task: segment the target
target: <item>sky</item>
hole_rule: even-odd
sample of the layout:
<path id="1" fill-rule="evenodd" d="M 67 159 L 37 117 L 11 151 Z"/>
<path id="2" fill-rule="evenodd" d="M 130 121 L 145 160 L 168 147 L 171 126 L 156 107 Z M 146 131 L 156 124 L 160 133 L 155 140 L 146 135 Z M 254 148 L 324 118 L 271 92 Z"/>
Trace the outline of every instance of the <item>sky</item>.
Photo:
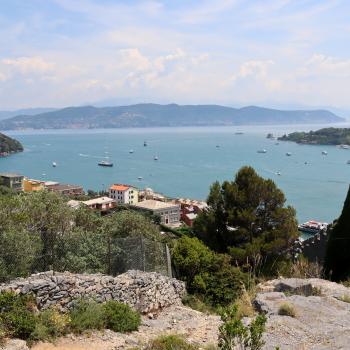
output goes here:
<path id="1" fill-rule="evenodd" d="M 341 109 L 350 109 L 350 0 L 157 0 L 148 1 L 88 0 L 0 0 L 0 110 L 36 107 L 61 107 L 86 104 L 111 105 L 145 102 L 191 104 L 219 104 L 237 106 L 256 104 L 270 107 L 329 106 Z"/>

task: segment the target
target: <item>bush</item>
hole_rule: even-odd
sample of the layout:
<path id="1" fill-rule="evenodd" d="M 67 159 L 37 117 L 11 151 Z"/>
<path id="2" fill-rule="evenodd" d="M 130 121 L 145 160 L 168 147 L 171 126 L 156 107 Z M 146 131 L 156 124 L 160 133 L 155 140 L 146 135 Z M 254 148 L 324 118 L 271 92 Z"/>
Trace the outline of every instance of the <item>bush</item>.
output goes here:
<path id="1" fill-rule="evenodd" d="M 182 303 L 187 306 L 193 309 L 194 310 L 199 311 L 203 313 L 210 314 L 215 314 L 217 310 L 213 307 L 207 304 L 203 301 L 203 297 L 200 295 L 196 295 L 186 294 L 182 299 Z"/>
<path id="2" fill-rule="evenodd" d="M 137 330 L 141 322 L 141 318 L 138 312 L 131 309 L 128 305 L 116 302 L 112 300 L 107 302 L 102 306 L 106 327 L 107 328 L 116 332 L 129 332 Z"/>
<path id="3" fill-rule="evenodd" d="M 179 278 L 186 282 L 189 293 L 202 296 L 204 302 L 214 307 L 227 305 L 239 296 L 241 290 L 241 286 L 247 281 L 247 275 L 242 272 L 238 267 L 235 267 L 230 264 L 230 258 L 228 255 L 215 253 L 207 247 L 197 238 L 191 238 L 184 236 L 177 241 L 177 243 L 172 254 L 175 267 L 178 273 Z"/>
<path id="4" fill-rule="evenodd" d="M 95 329 L 99 330 L 105 328 L 105 316 L 104 311 L 101 304 L 99 304 L 93 301 L 83 300 L 79 300 L 70 313 L 70 326 L 71 330 L 75 333 L 81 333 L 87 330 Z"/>
<path id="5" fill-rule="evenodd" d="M 152 341 L 147 345 L 145 350 L 196 350 L 199 348 L 187 342 L 181 337 L 177 335 L 168 335 L 166 336 L 162 336 L 157 338 Z"/>
<path id="6" fill-rule="evenodd" d="M 219 343 L 218 345 L 220 350 L 233 350 L 239 348 L 239 349 L 260 350 L 264 344 L 262 337 L 265 330 L 266 316 L 262 314 L 258 315 L 248 326 L 244 325 L 242 321 L 238 319 L 237 306 L 233 305 L 222 312 L 221 317 L 223 324 L 219 328 Z"/>
<path id="7" fill-rule="evenodd" d="M 350 303 L 350 296 L 345 294 L 341 296 L 340 300 L 347 303 Z"/>
<path id="8" fill-rule="evenodd" d="M 60 313 L 56 308 L 52 308 L 45 310 L 38 315 L 36 325 L 31 337 L 32 340 L 43 341 L 49 341 L 67 333 L 69 329 L 70 320 L 69 315 Z"/>
<path id="9" fill-rule="evenodd" d="M 27 340 L 35 329 L 36 319 L 34 312 L 35 305 L 34 300 L 31 296 L 17 295 L 13 292 L 2 292 L 0 295 L 0 322 L 3 326 L 4 331 L 3 332 L 6 336 L 19 338 L 22 339 Z"/>
<path id="10" fill-rule="evenodd" d="M 296 313 L 295 309 L 291 304 L 287 303 L 284 303 L 279 307 L 278 314 L 282 316 L 296 317 Z"/>

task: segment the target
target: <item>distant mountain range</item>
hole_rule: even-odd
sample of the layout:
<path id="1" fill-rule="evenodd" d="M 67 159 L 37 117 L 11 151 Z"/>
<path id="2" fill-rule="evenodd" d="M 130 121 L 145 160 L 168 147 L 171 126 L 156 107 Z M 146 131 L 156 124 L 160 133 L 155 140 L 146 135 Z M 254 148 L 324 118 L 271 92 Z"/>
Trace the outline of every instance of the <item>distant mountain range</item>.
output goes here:
<path id="1" fill-rule="evenodd" d="M 227 107 L 216 105 L 184 105 L 170 104 L 166 105 L 152 104 L 136 104 L 127 106 L 97 108 L 92 106 L 72 107 L 31 115 L 20 115 L 6 119 L 0 120 L 0 130 L 35 129 L 67 129 L 90 128 L 116 128 L 139 127 L 165 127 L 188 126 L 214 126 L 237 125 L 279 124 L 328 123 L 344 122 L 344 119 L 327 110 L 302 110 L 286 111 L 253 106 L 238 108 Z"/>
<path id="2" fill-rule="evenodd" d="M 0 111 L 0 120 L 9 118 L 20 115 L 36 115 L 42 113 L 50 112 L 56 110 L 55 108 L 31 108 L 27 109 L 22 109 L 11 111 Z"/>

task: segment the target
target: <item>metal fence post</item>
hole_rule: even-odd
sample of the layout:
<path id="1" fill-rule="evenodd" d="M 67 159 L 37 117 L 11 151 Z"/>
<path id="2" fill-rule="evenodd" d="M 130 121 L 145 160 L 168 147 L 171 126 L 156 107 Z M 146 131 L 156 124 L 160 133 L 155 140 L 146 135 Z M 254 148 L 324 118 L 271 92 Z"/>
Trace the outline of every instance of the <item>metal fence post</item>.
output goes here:
<path id="1" fill-rule="evenodd" d="M 172 277 L 172 270 L 171 259 L 171 255 L 170 250 L 167 244 L 165 244 L 166 253 L 167 265 L 168 275 L 171 279 Z"/>

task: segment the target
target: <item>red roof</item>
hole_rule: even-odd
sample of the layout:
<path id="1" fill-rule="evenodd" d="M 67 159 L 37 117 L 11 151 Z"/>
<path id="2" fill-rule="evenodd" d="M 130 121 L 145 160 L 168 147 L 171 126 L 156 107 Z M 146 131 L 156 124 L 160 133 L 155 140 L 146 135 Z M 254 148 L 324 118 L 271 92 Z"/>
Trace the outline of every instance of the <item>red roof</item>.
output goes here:
<path id="1" fill-rule="evenodd" d="M 110 189 L 113 190 L 121 191 L 125 191 L 129 189 L 129 186 L 120 184 L 115 184 L 111 186 Z"/>

